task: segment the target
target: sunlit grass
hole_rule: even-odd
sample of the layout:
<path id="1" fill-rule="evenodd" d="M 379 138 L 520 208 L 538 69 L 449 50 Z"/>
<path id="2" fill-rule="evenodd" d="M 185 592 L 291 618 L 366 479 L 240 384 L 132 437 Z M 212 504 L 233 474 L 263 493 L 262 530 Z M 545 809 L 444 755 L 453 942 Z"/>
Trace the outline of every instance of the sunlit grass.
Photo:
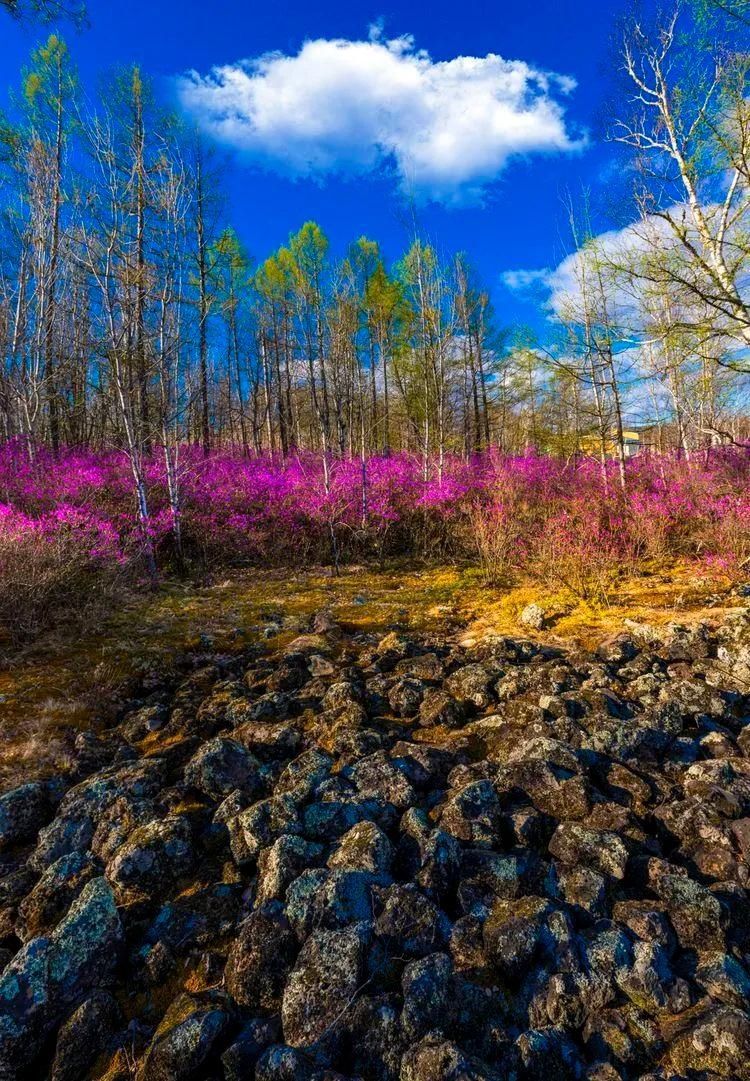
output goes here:
<path id="1" fill-rule="evenodd" d="M 468 644 L 487 634 L 545 637 L 586 646 L 622 629 L 626 619 L 658 624 L 676 619 L 683 623 L 719 615 L 739 602 L 719 575 L 713 577 L 685 562 L 650 568 L 635 577 L 623 579 L 607 604 L 584 602 L 564 589 L 550 590 L 525 580 L 498 587 L 488 587 L 475 567 L 457 565 L 417 569 L 395 565 L 381 570 L 350 566 L 337 577 L 322 568 L 298 573 L 246 571 L 205 583 L 166 582 L 154 593 L 136 595 L 89 633 L 72 639 L 63 632 L 45 637 L 7 661 L 0 671 L 0 784 L 20 774 L 67 768 L 70 751 L 64 737 L 73 731 L 97 727 L 113 719 L 137 683 L 150 677 L 157 683 L 184 653 L 234 653 L 260 640 L 280 649 L 309 627 L 312 615 L 325 608 L 347 633 L 384 633 L 393 625 L 452 633 Z M 518 623 L 521 610 L 532 601 L 544 607 L 548 626 L 536 635 Z"/>

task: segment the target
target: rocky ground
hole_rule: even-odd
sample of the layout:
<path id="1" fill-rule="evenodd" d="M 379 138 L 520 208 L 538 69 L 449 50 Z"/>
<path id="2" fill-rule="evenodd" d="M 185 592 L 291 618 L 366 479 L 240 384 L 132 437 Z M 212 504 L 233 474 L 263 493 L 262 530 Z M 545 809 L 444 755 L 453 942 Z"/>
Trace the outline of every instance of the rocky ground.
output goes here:
<path id="1" fill-rule="evenodd" d="M 421 1081 L 553 1078 L 750 1079 L 750 609 L 717 628 L 637 628 L 588 654 L 495 636 L 470 647 L 429 635 L 346 636 L 325 614 L 282 652 L 260 646 L 240 657 L 193 657 L 168 685 L 149 685 L 112 730 L 76 739 L 76 775 L 66 781 L 31 782 L 0 796 L 0 1079 L 143 1081 Z"/>

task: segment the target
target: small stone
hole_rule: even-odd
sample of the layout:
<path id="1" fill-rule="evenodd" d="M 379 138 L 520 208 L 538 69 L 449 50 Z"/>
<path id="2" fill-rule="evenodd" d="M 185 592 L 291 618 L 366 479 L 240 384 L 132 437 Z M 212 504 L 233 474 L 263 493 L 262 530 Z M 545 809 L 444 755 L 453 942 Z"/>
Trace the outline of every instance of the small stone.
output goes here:
<path id="1" fill-rule="evenodd" d="M 523 608 L 519 615 L 518 620 L 521 625 L 540 632 L 544 627 L 546 622 L 546 612 L 544 608 L 535 603 L 530 603 Z"/>

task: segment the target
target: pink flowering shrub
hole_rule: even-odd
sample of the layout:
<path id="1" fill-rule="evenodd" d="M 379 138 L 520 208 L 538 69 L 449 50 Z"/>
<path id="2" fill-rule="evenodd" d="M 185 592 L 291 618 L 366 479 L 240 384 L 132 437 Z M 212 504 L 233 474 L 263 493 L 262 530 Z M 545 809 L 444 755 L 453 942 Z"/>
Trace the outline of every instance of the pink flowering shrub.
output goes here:
<path id="1" fill-rule="evenodd" d="M 149 506 L 148 522 L 138 521 L 130 464 L 123 452 L 66 451 L 56 458 L 43 451 L 31 462 L 20 443 L 0 445 L 0 623 L 17 623 L 20 608 L 30 630 L 47 622 L 53 611 L 85 606 L 93 582 L 110 583 L 144 574 L 145 547 L 153 547 L 160 570 L 168 570 L 180 546 L 183 566 L 225 567 L 238 564 L 287 566 L 401 556 L 423 559 L 471 559 L 480 562 L 487 582 L 498 582 L 520 572 L 588 599 L 606 597 L 619 576 L 644 560 L 656 562 L 677 558 L 703 560 L 735 581 L 749 574 L 750 564 L 750 453 L 744 449 L 720 450 L 691 463 L 671 456 L 642 456 L 629 461 L 624 491 L 613 463 L 605 481 L 598 464 L 588 460 L 572 462 L 532 454 L 511 458 L 492 451 L 468 461 L 454 456 L 425 464 L 420 457 L 403 454 L 368 459 L 332 459 L 325 466 L 319 455 L 299 452 L 284 461 L 221 450 L 205 458 L 196 447 L 180 447 L 176 456 L 177 506 L 170 502 L 163 454 L 156 449 L 143 463 Z"/>
<path id="2" fill-rule="evenodd" d="M 0 504 L 0 630 L 15 643 L 32 638 L 46 627 L 65 622 L 72 626 L 79 618 L 105 602 L 126 564 L 115 529 L 111 523 L 83 509 L 63 504 L 36 517 L 31 517 L 4 504 Z"/>
<path id="3" fill-rule="evenodd" d="M 535 535 L 531 543 L 532 555 L 528 562 L 528 570 L 532 577 L 551 587 L 563 587 L 579 599 L 607 603 L 611 592 L 618 579 L 634 569 L 634 549 L 633 542 L 613 505 L 577 500 L 551 514 Z"/>
<path id="4" fill-rule="evenodd" d="M 725 496 L 715 502 L 710 509 L 710 517 L 704 535 L 706 554 L 709 561 L 731 579 L 737 581 L 750 574 L 750 494 Z"/>

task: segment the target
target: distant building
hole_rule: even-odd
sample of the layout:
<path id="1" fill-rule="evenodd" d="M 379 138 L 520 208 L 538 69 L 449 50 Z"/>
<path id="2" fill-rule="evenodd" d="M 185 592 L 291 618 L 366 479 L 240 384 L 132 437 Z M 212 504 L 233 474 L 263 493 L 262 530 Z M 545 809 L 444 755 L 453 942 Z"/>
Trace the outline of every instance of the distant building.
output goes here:
<path id="1" fill-rule="evenodd" d="M 623 431 L 624 454 L 627 459 L 633 457 L 652 446 L 644 440 L 645 430 L 629 428 Z M 582 435 L 579 440 L 579 452 L 592 457 L 599 457 L 601 450 L 601 442 L 599 433 L 594 432 Z M 611 432 L 606 443 L 606 455 L 611 458 L 617 456 L 617 445 L 615 435 Z"/>

